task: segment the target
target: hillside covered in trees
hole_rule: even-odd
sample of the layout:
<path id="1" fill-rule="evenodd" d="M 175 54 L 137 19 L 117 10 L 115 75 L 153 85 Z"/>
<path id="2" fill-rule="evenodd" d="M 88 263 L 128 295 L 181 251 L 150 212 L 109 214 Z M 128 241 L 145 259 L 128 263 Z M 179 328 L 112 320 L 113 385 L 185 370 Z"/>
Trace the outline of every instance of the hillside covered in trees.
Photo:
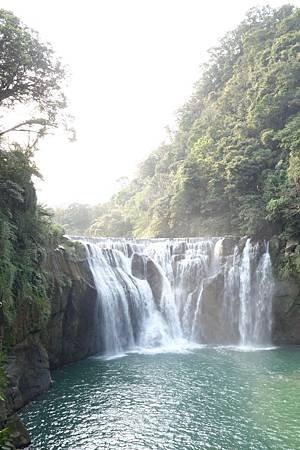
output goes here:
<path id="1" fill-rule="evenodd" d="M 171 134 L 169 142 L 164 143 L 141 164 L 137 177 L 108 203 L 89 210 L 90 223 L 85 222 L 80 230 L 93 235 L 151 237 L 239 234 L 253 234 L 264 236 L 279 234 L 288 237 L 300 237 L 300 87 L 300 9 L 289 5 L 274 10 L 268 7 L 251 9 L 245 19 L 236 29 L 224 36 L 218 47 L 210 49 L 210 59 L 203 69 L 201 79 L 195 84 L 194 93 L 178 113 L 176 131 Z M 81 205 L 74 205 L 56 218 L 63 224 L 69 224 L 69 232 L 73 231 L 70 216 L 76 210 L 80 217 Z"/>

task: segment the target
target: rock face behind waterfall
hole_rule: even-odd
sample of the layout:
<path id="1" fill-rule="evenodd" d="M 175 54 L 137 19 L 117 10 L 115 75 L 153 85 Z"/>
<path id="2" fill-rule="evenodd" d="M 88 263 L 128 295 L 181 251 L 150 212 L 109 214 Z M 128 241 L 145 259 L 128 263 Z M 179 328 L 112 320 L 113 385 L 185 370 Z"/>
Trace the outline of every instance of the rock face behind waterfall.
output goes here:
<path id="1" fill-rule="evenodd" d="M 201 313 L 198 318 L 199 322 L 199 335 L 198 340 L 206 344 L 218 345 L 235 344 L 239 344 L 239 337 L 238 328 L 235 323 L 228 319 L 224 305 L 224 274 L 220 272 L 215 275 L 204 280 L 203 285 L 203 291 L 201 301 Z"/>
<path id="2" fill-rule="evenodd" d="M 146 269 L 146 278 L 149 284 L 154 298 L 157 305 L 159 306 L 159 302 L 161 298 L 163 290 L 163 286 L 161 274 L 153 260 L 148 259 Z"/>

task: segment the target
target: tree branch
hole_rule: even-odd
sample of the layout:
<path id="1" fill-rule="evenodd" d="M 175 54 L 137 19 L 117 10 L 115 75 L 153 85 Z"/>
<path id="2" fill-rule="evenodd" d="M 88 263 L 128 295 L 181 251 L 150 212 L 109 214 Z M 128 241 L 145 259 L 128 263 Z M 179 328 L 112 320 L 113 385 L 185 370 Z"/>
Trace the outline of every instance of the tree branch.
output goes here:
<path id="1" fill-rule="evenodd" d="M 1 131 L 0 132 L 0 136 L 4 136 L 3 135 L 13 131 L 23 131 L 18 129 L 26 125 L 32 126 L 30 125 L 39 125 L 45 127 L 45 126 L 47 123 L 48 122 L 44 119 L 32 119 L 25 121 L 18 124 L 8 129 Z M 32 131 L 34 130 L 30 130 L 28 131 Z"/>

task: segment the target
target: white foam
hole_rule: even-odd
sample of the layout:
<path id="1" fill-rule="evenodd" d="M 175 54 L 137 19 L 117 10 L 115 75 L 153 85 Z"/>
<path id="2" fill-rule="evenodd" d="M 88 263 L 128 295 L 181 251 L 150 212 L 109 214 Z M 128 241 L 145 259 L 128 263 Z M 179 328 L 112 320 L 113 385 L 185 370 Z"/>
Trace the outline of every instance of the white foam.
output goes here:
<path id="1" fill-rule="evenodd" d="M 277 346 L 260 346 L 242 345 L 238 345 L 236 346 L 223 346 L 220 348 L 224 348 L 229 349 L 234 351 L 243 352 L 250 352 L 265 351 L 269 351 L 274 350 L 278 348 Z"/>
<path id="2" fill-rule="evenodd" d="M 99 360 L 108 361 L 125 357 L 128 354 L 124 353 L 116 353 L 118 354 L 106 355 L 95 355 L 90 357 L 90 359 Z"/>

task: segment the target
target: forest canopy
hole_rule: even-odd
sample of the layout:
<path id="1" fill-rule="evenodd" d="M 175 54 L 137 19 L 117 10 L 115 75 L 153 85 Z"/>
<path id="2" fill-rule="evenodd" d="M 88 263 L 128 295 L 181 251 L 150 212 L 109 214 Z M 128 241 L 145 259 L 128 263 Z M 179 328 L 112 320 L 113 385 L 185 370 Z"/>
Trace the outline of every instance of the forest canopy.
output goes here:
<path id="1" fill-rule="evenodd" d="M 152 237 L 239 234 L 253 234 L 266 237 L 277 233 L 298 238 L 300 234 L 300 87 L 300 9 L 289 5 L 277 9 L 266 7 L 251 9 L 241 24 L 234 30 L 225 35 L 218 46 L 209 51 L 209 62 L 203 67 L 201 77 L 196 84 L 193 94 L 178 112 L 176 131 L 172 133 L 169 142 L 164 143 L 141 164 L 137 177 L 107 203 L 98 207 L 98 217 L 92 219 L 85 232 L 94 235 Z M 68 211 L 63 220 L 68 222 Z"/>

